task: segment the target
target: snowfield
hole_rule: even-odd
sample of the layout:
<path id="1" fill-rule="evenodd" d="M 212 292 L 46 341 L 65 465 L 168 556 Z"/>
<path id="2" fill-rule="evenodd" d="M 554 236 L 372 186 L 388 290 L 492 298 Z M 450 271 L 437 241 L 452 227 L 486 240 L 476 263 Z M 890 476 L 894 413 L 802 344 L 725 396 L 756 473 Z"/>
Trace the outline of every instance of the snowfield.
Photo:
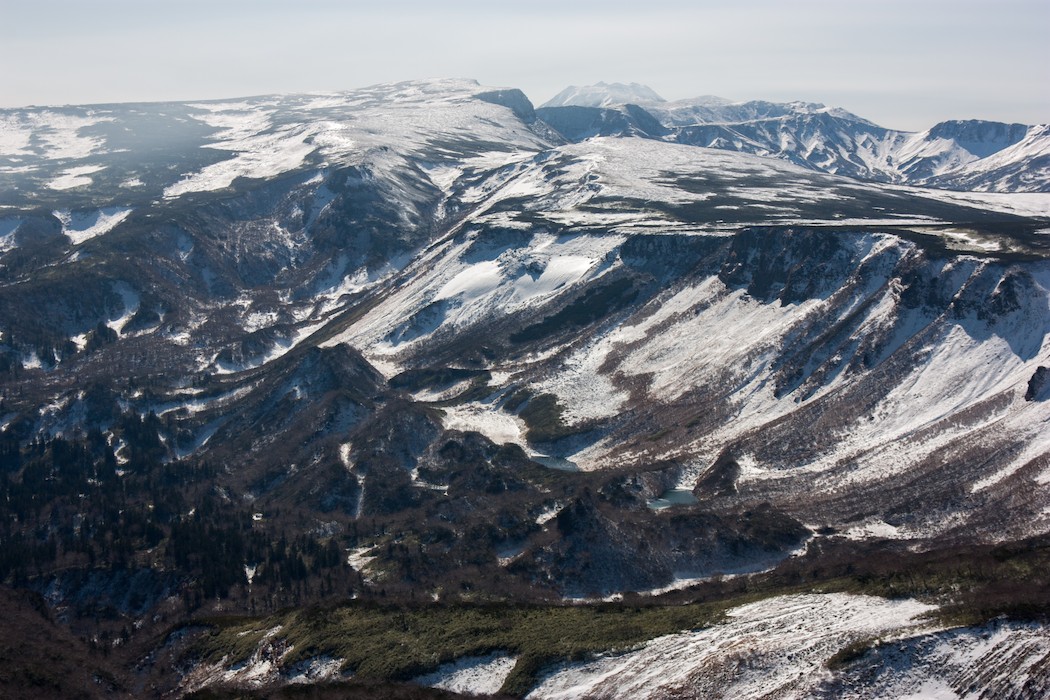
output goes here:
<path id="1" fill-rule="evenodd" d="M 339 94 L 265 99 L 257 102 L 203 103 L 192 105 L 201 111 L 193 117 L 217 130 L 205 147 L 231 153 L 231 157 L 196 172 L 183 173 L 182 179 L 166 188 L 163 196 L 172 199 L 191 192 L 219 190 L 230 186 L 239 177 L 261 179 L 296 170 L 309 161 L 322 166 L 381 162 L 381 149 L 394 142 L 407 152 L 420 151 L 435 140 L 464 138 L 467 134 L 482 141 L 487 134 L 493 135 L 492 142 L 502 141 L 504 130 L 516 128 L 503 108 L 471 98 L 483 89 L 472 81 L 438 80 L 428 82 L 366 88 Z M 288 109 L 298 117 L 297 124 L 279 125 L 274 118 L 280 113 L 284 122 Z M 525 143 L 540 145 L 535 136 L 519 128 L 519 136 Z M 448 181 L 449 171 L 436 170 L 438 181 Z"/>
<path id="2" fill-rule="evenodd" d="M 225 189 L 236 179 L 241 177 L 260 179 L 276 176 L 299 167 L 316 148 L 310 140 L 320 134 L 316 132 L 306 132 L 296 127 L 283 129 L 273 133 L 258 133 L 246 128 L 247 134 L 242 134 L 234 127 L 236 138 L 210 143 L 208 147 L 237 153 L 233 158 L 209 166 L 198 172 L 185 175 L 183 179 L 165 189 L 164 194 L 165 198 L 174 198 L 187 193 Z M 257 126 L 258 115 L 250 111 L 247 118 L 250 126 Z"/>
<path id="3" fill-rule="evenodd" d="M 449 430 L 472 431 L 480 433 L 498 445 L 506 443 L 513 443 L 525 446 L 523 421 L 518 417 L 500 410 L 498 406 L 486 404 L 466 404 L 458 406 L 452 406 L 441 409 L 444 413 L 443 421 L 445 428 Z"/>
<path id="4" fill-rule="evenodd" d="M 104 170 L 104 166 L 93 166 L 89 165 L 76 167 L 65 170 L 59 175 L 48 182 L 47 186 L 54 190 L 68 190 L 89 185 L 93 183 L 93 179 L 88 175 Z"/>
<path id="5" fill-rule="evenodd" d="M 82 134 L 82 130 L 114 119 L 90 108 L 83 115 L 55 110 L 32 111 L 28 110 L 5 110 L 0 116 L 0 156 L 22 156 L 37 155 L 49 160 L 66 161 L 84 158 L 104 152 L 105 141 L 101 138 Z"/>

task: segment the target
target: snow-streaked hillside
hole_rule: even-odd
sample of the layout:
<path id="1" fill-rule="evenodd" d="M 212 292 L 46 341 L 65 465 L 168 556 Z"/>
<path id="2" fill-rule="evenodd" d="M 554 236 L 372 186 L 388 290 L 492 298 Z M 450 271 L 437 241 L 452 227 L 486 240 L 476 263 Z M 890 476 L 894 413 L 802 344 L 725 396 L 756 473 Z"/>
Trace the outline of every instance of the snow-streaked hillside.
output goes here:
<path id="1" fill-rule="evenodd" d="M 771 158 L 634 137 L 607 137 L 560 145 L 541 129 L 521 96 L 454 80 L 372 87 L 349 94 L 186 104 L 192 122 L 210 128 L 198 149 L 221 159 L 140 186 L 155 198 L 126 208 L 104 206 L 127 189 L 117 186 L 90 209 L 55 211 L 63 236 L 53 239 L 58 261 L 73 247 L 106 255 L 108 239 L 158 235 L 168 274 L 156 283 L 149 268 L 126 270 L 122 257 L 99 265 L 75 254 L 62 270 L 120 268 L 119 287 L 137 300 L 132 309 L 105 286 L 92 319 L 81 299 L 60 317 L 27 319 L 28 327 L 58 331 L 82 350 L 100 322 L 144 343 L 159 341 L 174 372 L 223 376 L 229 390 L 185 398 L 182 391 L 142 408 L 187 418 L 181 456 L 207 453 L 233 438 L 227 415 L 258 396 L 244 380 L 313 347 L 353 347 L 387 377 L 426 366 L 471 367 L 489 372 L 488 393 L 449 413 L 445 427 L 477 429 L 500 444 L 510 437 L 532 455 L 553 455 L 586 470 L 673 460 L 679 486 L 690 490 L 726 449 L 739 466 L 730 481 L 740 503 L 771 498 L 813 523 L 817 512 L 796 497 L 805 492 L 826 522 L 843 528 L 858 512 L 844 489 L 885 489 L 901 475 L 965 449 L 985 456 L 956 481 L 967 493 L 995 494 L 994 484 L 1038 475 L 1044 403 L 1022 400 L 1027 380 L 1050 359 L 1046 263 L 1012 266 L 1006 261 L 1046 255 L 1038 217 L 1050 217 L 1050 195 L 978 196 L 858 183 Z M 555 397 L 572 438 L 551 445 L 531 443 L 505 399 L 521 388 Z M 951 499 L 956 518 L 891 522 L 898 537 L 924 536 L 987 518 L 991 504 Z M 76 366 L 76 358 L 29 345 L 20 352 L 48 367 Z M 1032 498 L 1025 527 L 1036 533 L 1048 529 Z M 884 522 L 903 493 L 861 516 Z M 455 397 L 448 386 L 416 395 L 423 402 Z M 12 218 L 12 249 L 33 226 Z M 176 308 L 149 285 L 173 285 L 167 295 L 185 295 Z M 181 222 L 156 233 L 149 222 L 156 214 Z M 204 196 L 192 217 L 184 217 L 182 199 Z M 45 424 L 55 430 L 64 420 L 48 412 Z M 790 443 L 808 434 L 805 449 Z"/>
<path id="2" fill-rule="evenodd" d="M 1050 125 L 1030 126 L 1020 140 L 981 159 L 972 161 L 965 166 L 946 174 L 941 180 L 952 189 L 1003 192 L 1046 191 L 1046 174 L 1050 169 Z"/>
<path id="3" fill-rule="evenodd" d="M 833 594 L 775 598 L 731 610 L 726 624 L 653 640 L 641 649 L 568 665 L 550 672 L 528 697 L 536 699 L 706 697 L 747 698 L 963 698 L 979 692 L 1004 697 L 1036 698 L 1047 691 L 1044 667 L 1050 657 L 1050 637 L 1043 627 L 995 623 L 982 627 L 940 631 L 922 620 L 928 607 L 912 602 Z M 825 666 L 836 652 L 859 640 L 873 648 L 843 672 L 834 673 Z"/>
<path id="4" fill-rule="evenodd" d="M 934 632 L 889 640 L 874 647 L 860 661 L 833 682 L 824 684 L 813 696 L 823 698 L 897 698 L 906 697 L 967 698 L 979 691 L 987 697 L 1039 698 L 1050 694 L 1050 684 L 1042 671 L 1050 660 L 1050 638 L 1044 626 L 997 621 L 980 626 Z"/>
<path id="5" fill-rule="evenodd" d="M 734 488 L 747 500 L 798 494 L 797 508 L 804 519 L 851 513 L 857 489 L 885 489 L 902 475 L 968 449 L 984 456 L 979 470 L 955 477 L 958 487 L 977 493 L 1022 471 L 1035 479 L 1045 452 L 1039 427 L 1050 419 L 1044 403 L 1023 400 L 1028 381 L 1039 366 L 1050 363 L 1050 278 L 1043 262 L 1026 270 L 963 256 L 949 262 L 926 256 L 924 244 L 978 254 L 1001 250 L 1006 240 L 956 229 L 924 212 L 925 199 L 886 199 L 895 206 L 861 210 L 854 202 L 864 188 L 846 181 L 815 178 L 804 170 L 773 160 L 628 139 L 600 139 L 563 147 L 503 170 L 500 181 L 454 236 L 405 269 L 401 283 L 345 331 L 325 343 L 350 343 L 390 374 L 428 362 L 516 316 L 540 320 L 585 291 L 635 279 L 636 301 L 585 336 L 552 336 L 531 355 L 516 353 L 492 364 L 491 398 L 472 407 L 470 425 L 500 442 L 513 435 L 529 453 L 551 448 L 526 444 L 520 430 L 507 431 L 501 396 L 519 386 L 556 395 L 569 424 L 591 434 L 590 439 L 557 447 L 558 455 L 587 470 L 673 459 L 685 465 L 681 477 L 686 488 L 729 447 L 740 466 Z M 992 516 L 983 504 L 952 500 L 956 520 L 933 515 L 893 523 L 896 537 L 925 537 Z M 834 232 L 730 234 L 739 227 L 836 225 Z M 697 430 L 672 429 L 673 439 L 638 442 L 638 424 L 703 427 Z M 1025 532 L 1044 532 L 1049 526 L 1032 496 Z M 863 228 L 898 227 L 924 232 L 909 241 Z M 660 255 L 690 255 L 688 268 L 661 267 Z M 1033 447 L 1016 455 L 1010 446 L 1016 439 Z M 994 319 L 983 310 L 989 303 L 1002 306 Z M 703 409 L 718 396 L 719 410 Z"/>

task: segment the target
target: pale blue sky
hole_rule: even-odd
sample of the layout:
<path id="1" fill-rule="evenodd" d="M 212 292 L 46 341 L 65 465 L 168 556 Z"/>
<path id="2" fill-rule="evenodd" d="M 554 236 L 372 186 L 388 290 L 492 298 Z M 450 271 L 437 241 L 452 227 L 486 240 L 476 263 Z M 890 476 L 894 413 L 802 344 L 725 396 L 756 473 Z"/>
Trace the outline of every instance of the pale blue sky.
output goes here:
<path id="1" fill-rule="evenodd" d="M 1032 123 L 1050 121 L 1050 0 L 751 0 L 696 2 L 673 0 L 535 0 L 507 3 L 496 0 L 389 0 L 364 3 L 321 0 L 0 0 L 0 106 L 219 98 L 278 92 L 337 91 L 376 83 L 426 77 L 473 77 L 487 85 L 520 87 L 538 105 L 566 86 L 615 81 L 645 83 L 670 100 L 712 93 L 732 99 L 806 100 L 841 106 L 887 127 L 918 130 L 947 118 L 979 118 Z"/>

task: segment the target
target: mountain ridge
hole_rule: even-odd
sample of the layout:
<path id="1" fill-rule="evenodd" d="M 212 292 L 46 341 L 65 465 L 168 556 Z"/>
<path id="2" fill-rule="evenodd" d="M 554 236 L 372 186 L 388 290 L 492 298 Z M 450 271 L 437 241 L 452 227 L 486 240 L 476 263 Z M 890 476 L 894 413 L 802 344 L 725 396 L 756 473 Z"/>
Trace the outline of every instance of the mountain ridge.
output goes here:
<path id="1" fill-rule="evenodd" d="M 741 151 L 782 158 L 813 169 L 869 180 L 939 188 L 990 191 L 1047 191 L 1050 187 L 1046 156 L 1045 125 L 1032 126 L 977 120 L 947 120 L 919 133 L 886 129 L 842 109 L 806 102 L 775 103 L 759 100 L 736 102 L 700 98 L 670 102 L 644 99 L 629 103 L 655 118 L 667 131 L 606 126 L 605 131 L 568 128 L 567 137 L 578 138 L 594 135 L 636 134 L 701 146 Z M 571 106 L 612 110 L 608 115 L 624 111 L 627 99 L 645 96 L 646 92 L 608 89 L 603 83 L 585 88 L 568 89 L 539 109 L 558 125 L 566 121 L 557 111 Z"/>

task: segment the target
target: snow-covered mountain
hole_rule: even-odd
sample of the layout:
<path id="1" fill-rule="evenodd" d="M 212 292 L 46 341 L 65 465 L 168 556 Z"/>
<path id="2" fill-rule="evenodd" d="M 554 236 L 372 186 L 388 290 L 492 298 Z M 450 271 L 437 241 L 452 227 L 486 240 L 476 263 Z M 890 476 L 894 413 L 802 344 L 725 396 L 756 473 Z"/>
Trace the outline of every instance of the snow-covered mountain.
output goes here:
<path id="1" fill-rule="evenodd" d="M 666 128 L 663 132 L 651 128 L 633 133 L 688 144 L 782 158 L 811 169 L 867 180 L 957 190 L 980 191 L 1050 191 L 1050 169 L 1045 155 L 1050 147 L 1046 125 L 1031 126 L 974 120 L 944 122 L 917 134 L 886 129 L 839 108 L 828 108 L 819 103 L 750 101 L 734 103 L 714 96 L 671 102 L 646 98 L 643 90 L 625 94 L 600 84 L 586 88 L 571 88 L 544 106 L 544 118 L 556 127 L 567 118 L 558 112 L 573 106 L 621 109 L 631 103 L 636 122 L 643 118 L 638 113 L 647 112 Z M 592 132 L 571 130 L 561 132 L 570 138 L 590 137 Z"/>
<path id="2" fill-rule="evenodd" d="M 673 126 L 690 126 L 700 124 L 736 124 L 804 115 L 815 115 L 824 114 L 847 121 L 863 124 L 872 124 L 860 117 L 840 108 L 829 108 L 822 104 L 797 101 L 788 103 L 777 103 L 760 100 L 741 102 L 735 102 L 713 97 L 703 97 L 659 104 L 649 104 L 643 105 L 663 123 Z"/>
<path id="3" fill-rule="evenodd" d="M 1050 125 L 1029 126 L 1018 139 L 986 156 L 975 158 L 950 171 L 942 173 L 930 179 L 931 184 L 962 190 L 1035 192 L 1047 190 L 1047 174 L 1050 170 Z M 1003 125 L 991 124 L 994 132 L 1003 132 Z M 972 149 L 966 144 L 967 153 L 978 153 L 986 149 Z M 1012 125 L 1013 136 L 1018 132 L 1017 125 Z M 1003 140 L 996 140 L 995 145 L 1002 144 Z"/>
<path id="4" fill-rule="evenodd" d="M 966 171 L 1037 190 L 1045 129 L 958 122 L 906 136 L 817 105 L 728 104 L 709 98 L 686 105 L 533 107 L 523 93 L 460 80 L 379 85 L 353 92 L 186 103 L 25 109 L 0 111 L 0 439 L 4 539 L 22 548 L 0 561 L 2 580 L 32 586 L 86 638 L 120 638 L 128 672 L 174 692 L 210 684 L 283 684 L 308 660 L 330 679 L 344 664 L 338 635 L 292 639 L 292 616 L 264 623 L 232 651 L 154 663 L 180 643 L 158 633 L 201 614 L 275 614 L 288 607 L 345 600 L 555 605 L 567 598 L 703 604 L 724 601 L 727 619 L 703 629 L 631 641 L 629 653 L 579 660 L 580 649 L 527 659 L 507 640 L 405 662 L 399 680 L 473 664 L 537 697 L 687 693 L 733 671 L 734 689 L 817 695 L 919 692 L 929 683 L 999 692 L 1004 666 L 1025 662 L 1024 687 L 1045 687 L 1045 625 L 992 620 L 1038 602 L 1050 519 L 1050 340 L 1050 194 L 959 192 L 863 181 L 863 172 L 907 172 L 928 180 Z M 988 662 L 980 679 L 943 658 L 995 647 L 1015 661 Z M 751 115 L 745 122 L 681 125 L 665 115 L 704 111 Z M 848 652 L 907 667 L 906 681 L 850 665 Z M 962 629 L 921 616 L 966 605 Z M 224 577 L 200 566 L 206 548 Z"/>
<path id="5" fill-rule="evenodd" d="M 628 84 L 600 82 L 594 85 L 578 87 L 574 86 L 569 86 L 542 105 L 542 107 L 578 106 L 587 107 L 605 107 L 629 104 L 641 104 L 660 103 L 665 101 L 658 94 L 649 87 L 635 83 Z"/>

